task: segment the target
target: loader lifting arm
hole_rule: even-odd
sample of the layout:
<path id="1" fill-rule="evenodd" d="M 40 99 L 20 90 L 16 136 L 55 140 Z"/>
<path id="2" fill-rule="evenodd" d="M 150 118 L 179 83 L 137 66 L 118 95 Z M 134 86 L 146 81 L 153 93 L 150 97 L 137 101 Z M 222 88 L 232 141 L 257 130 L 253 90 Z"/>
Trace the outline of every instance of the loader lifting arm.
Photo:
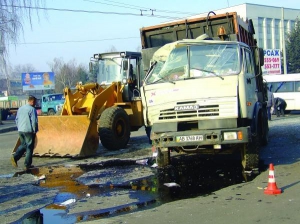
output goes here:
<path id="1" fill-rule="evenodd" d="M 97 120 L 101 111 L 113 106 L 117 101 L 122 101 L 122 87 L 120 82 L 114 82 L 108 86 L 102 86 L 97 83 L 91 83 L 83 85 L 79 84 L 76 85 L 76 91 L 72 93 L 70 88 L 64 88 L 65 101 L 60 115 L 56 116 L 39 116 L 39 132 L 37 133 L 36 146 L 33 155 L 38 156 L 74 157 L 85 157 L 95 155 L 99 145 L 99 137 L 97 124 Z M 14 149 L 14 152 L 20 144 L 19 139 Z"/>
<path id="2" fill-rule="evenodd" d="M 102 86 L 97 83 L 91 83 L 83 85 L 79 84 L 76 85 L 76 92 L 72 93 L 70 88 L 65 88 L 64 91 L 65 99 L 65 103 L 62 110 L 61 115 L 81 115 L 88 114 L 89 120 L 94 120 L 97 118 L 99 111 L 103 106 L 106 108 L 113 106 L 116 102 L 120 102 L 122 98 L 121 92 L 123 87 L 119 82 L 114 82 L 109 86 Z"/>

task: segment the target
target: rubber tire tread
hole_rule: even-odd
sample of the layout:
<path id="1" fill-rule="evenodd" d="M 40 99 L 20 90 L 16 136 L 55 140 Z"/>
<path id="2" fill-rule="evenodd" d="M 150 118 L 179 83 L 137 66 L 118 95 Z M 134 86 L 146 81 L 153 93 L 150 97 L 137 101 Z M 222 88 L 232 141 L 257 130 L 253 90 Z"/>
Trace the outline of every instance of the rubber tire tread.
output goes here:
<path id="1" fill-rule="evenodd" d="M 56 115 L 55 111 L 53 110 L 55 109 L 49 109 L 47 114 L 49 115 L 47 116 L 51 116 Z"/>
<path id="2" fill-rule="evenodd" d="M 260 137 L 261 146 L 265 146 L 268 145 L 269 139 L 268 140 L 269 131 L 268 120 L 266 112 L 264 112 L 266 113 L 262 115 L 263 117 L 261 122 L 260 122 L 262 125 L 260 133 L 258 133 Z M 263 129 L 265 130 L 262 130 Z"/>
<path id="3" fill-rule="evenodd" d="M 98 130 L 100 139 L 102 144 L 106 149 L 111 150 L 117 150 L 122 149 L 126 147 L 130 139 L 130 128 L 129 117 L 128 115 L 123 108 L 117 107 L 111 107 L 106 109 L 105 109 L 101 115 L 99 122 L 99 128 Z M 117 136 L 116 132 L 116 128 L 117 122 L 121 120 L 120 119 L 123 121 L 124 125 L 124 132 L 122 136 Z"/>
<path id="4" fill-rule="evenodd" d="M 242 150 L 244 150 L 244 152 L 242 152 L 242 161 L 244 158 L 244 164 L 242 164 L 244 169 L 247 170 L 251 170 L 257 168 L 258 168 L 259 162 L 259 158 L 260 140 L 258 134 L 255 136 L 253 136 L 253 141 L 248 143 L 245 143 Z"/>
<path id="5" fill-rule="evenodd" d="M 168 166 L 170 164 L 169 157 L 169 152 L 167 151 L 161 151 L 159 148 L 157 151 L 156 163 L 160 169 L 161 168 Z"/>

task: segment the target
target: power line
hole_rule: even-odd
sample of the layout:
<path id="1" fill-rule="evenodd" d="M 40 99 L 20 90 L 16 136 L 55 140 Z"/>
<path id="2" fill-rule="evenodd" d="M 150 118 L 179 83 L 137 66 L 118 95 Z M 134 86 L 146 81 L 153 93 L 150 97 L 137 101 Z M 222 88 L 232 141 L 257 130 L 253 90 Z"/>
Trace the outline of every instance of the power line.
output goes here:
<path id="1" fill-rule="evenodd" d="M 123 8 L 138 9 L 136 10 L 144 9 L 149 10 L 153 12 L 153 11 L 160 12 L 176 14 L 180 14 L 193 15 L 198 14 L 200 13 L 195 13 L 187 12 L 177 11 L 163 10 L 157 9 L 141 6 L 134 5 L 130 4 L 122 3 L 115 1 L 106 1 L 109 2 L 116 3 L 120 5 L 116 5 L 107 3 L 103 3 L 99 1 L 91 0 L 82 0 L 84 1 L 91 2 L 99 4 L 110 5 L 119 7 Z M 129 6 L 131 7 L 128 7 Z"/>
<path id="2" fill-rule="evenodd" d="M 111 38 L 95 40 L 79 40 L 63 41 L 54 41 L 38 42 L 33 42 L 21 43 L 17 43 L 15 44 L 22 45 L 27 45 L 44 44 L 52 44 L 67 43 L 71 43 L 88 42 L 95 42 L 111 40 L 130 39 L 138 39 L 136 38 L 140 39 L 140 37 L 124 37 L 122 38 Z"/>
<path id="3" fill-rule="evenodd" d="M 84 1 L 93 3 L 100 4 L 109 5 L 123 8 L 127 8 L 132 9 L 139 10 L 143 8 L 143 9 L 147 9 L 143 7 L 140 7 L 128 4 L 122 3 L 123 5 L 129 5 L 127 6 L 122 6 L 113 4 L 105 3 L 100 2 L 91 0 L 82 0 Z M 134 6 L 132 7 L 127 7 L 129 6 Z M 113 2 L 115 1 L 110 1 Z M 117 3 L 120 4 L 121 4 L 121 3 Z"/>
<path id="4" fill-rule="evenodd" d="M 18 45 L 31 45 L 48 44 L 53 44 L 70 43 L 76 43 L 93 42 L 105 41 L 116 40 L 134 39 L 140 39 L 140 37 L 124 37 L 120 38 L 108 38 L 104 39 L 88 40 L 76 40 L 58 41 L 52 41 L 36 42 L 32 42 L 16 43 Z M 265 26 L 258 26 L 261 27 L 267 27 Z M 257 35 L 261 33 L 259 32 L 258 32 Z M 274 26 L 270 26 L 273 28 L 274 28 Z M 281 29 L 283 28 L 278 28 Z M 12 42 L 11 44 L 13 44 Z"/>
<path id="5" fill-rule="evenodd" d="M 38 10 L 57 11 L 61 11 L 70 12 L 81 13 L 100 14 L 111 14 L 115 15 L 132 16 L 138 16 L 153 17 L 171 19 L 179 19 L 179 17 L 174 17 L 155 15 L 140 14 L 128 13 L 109 12 L 98 11 L 82 10 L 65 9 L 53 8 L 37 7 L 25 6 L 7 5 L 1 5 L 1 7 L 10 7 L 19 8 L 34 9 Z"/>

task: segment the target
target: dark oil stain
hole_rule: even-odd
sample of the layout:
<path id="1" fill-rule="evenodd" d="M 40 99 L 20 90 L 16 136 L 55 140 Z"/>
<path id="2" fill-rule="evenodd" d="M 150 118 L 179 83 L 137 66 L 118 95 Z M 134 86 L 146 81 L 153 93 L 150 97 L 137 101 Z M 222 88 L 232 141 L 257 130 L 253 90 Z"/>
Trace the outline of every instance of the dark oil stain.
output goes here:
<path id="1" fill-rule="evenodd" d="M 35 175 L 39 176 L 45 175 L 46 179 L 40 182 L 40 187 L 57 188 L 60 190 L 60 194 L 65 200 L 74 197 L 78 203 L 86 201 L 86 193 L 90 194 L 90 197 L 100 195 L 105 192 L 113 192 L 121 189 L 125 190 L 144 191 L 155 195 L 155 199 L 140 202 L 133 205 L 115 208 L 113 214 L 116 215 L 140 209 L 149 206 L 155 206 L 172 201 L 199 196 L 205 197 L 215 191 L 223 188 L 232 185 L 253 180 L 259 173 L 258 171 L 248 174 L 244 173 L 239 160 L 231 159 L 224 159 L 224 157 L 202 157 L 188 156 L 178 159 L 173 157 L 171 166 L 163 168 L 156 169 L 156 175 L 152 177 L 136 180 L 127 184 L 115 186 L 109 185 L 104 187 L 96 184 L 87 186 L 76 181 L 77 178 L 88 171 L 100 169 L 105 169 L 105 166 L 100 167 L 82 168 L 75 166 L 64 167 L 60 166 L 54 167 L 42 167 Z M 56 217 L 55 224 L 67 223 L 76 222 L 99 219 L 112 215 L 110 211 L 98 210 L 95 207 L 93 212 L 85 212 L 72 215 L 67 215 L 67 207 L 54 203 L 44 208 L 39 211 L 44 218 L 44 224 L 55 216 Z M 172 183 L 177 184 L 172 187 L 167 187 L 168 183 Z M 245 200 L 239 197 L 234 200 Z M 227 198 L 228 202 L 234 198 Z M 99 209 L 102 206 L 100 202 Z M 57 200 L 60 202 L 64 200 Z"/>

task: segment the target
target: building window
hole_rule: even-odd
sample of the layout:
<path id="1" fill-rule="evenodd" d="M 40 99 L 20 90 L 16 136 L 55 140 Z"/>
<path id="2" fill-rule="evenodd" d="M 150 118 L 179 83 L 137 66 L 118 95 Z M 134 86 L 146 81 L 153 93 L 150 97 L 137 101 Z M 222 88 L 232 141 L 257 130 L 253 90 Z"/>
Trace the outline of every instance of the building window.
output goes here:
<path id="1" fill-rule="evenodd" d="M 275 32 L 275 33 L 276 38 L 279 34 L 280 32 L 279 23 L 280 25 L 280 20 L 279 19 L 275 19 L 275 28 L 274 26 Z"/>
<path id="2" fill-rule="evenodd" d="M 272 39 L 268 38 L 267 41 L 267 47 L 268 49 L 272 49 Z"/>
<path id="3" fill-rule="evenodd" d="M 288 20 L 284 20 L 284 30 L 285 34 L 289 32 L 289 27 Z"/>
<path id="4" fill-rule="evenodd" d="M 295 90 L 296 92 L 300 92 L 300 81 L 296 81 L 295 84 Z"/>
<path id="5" fill-rule="evenodd" d="M 264 48 L 264 45 L 263 38 L 259 38 L 258 45 L 260 48 Z"/>
<path id="6" fill-rule="evenodd" d="M 263 33 L 263 21 L 264 19 L 260 17 L 258 17 L 258 33 L 261 34 Z"/>
<path id="7" fill-rule="evenodd" d="M 266 25 L 267 30 L 267 34 L 270 35 L 271 33 L 271 19 L 267 18 Z"/>
<path id="8" fill-rule="evenodd" d="M 290 21 L 291 29 L 292 30 L 293 30 L 297 27 L 295 27 L 295 24 L 296 26 L 295 21 Z"/>
<path id="9" fill-rule="evenodd" d="M 280 41 L 281 40 L 277 39 L 275 41 L 275 47 L 276 49 L 280 49 Z"/>

